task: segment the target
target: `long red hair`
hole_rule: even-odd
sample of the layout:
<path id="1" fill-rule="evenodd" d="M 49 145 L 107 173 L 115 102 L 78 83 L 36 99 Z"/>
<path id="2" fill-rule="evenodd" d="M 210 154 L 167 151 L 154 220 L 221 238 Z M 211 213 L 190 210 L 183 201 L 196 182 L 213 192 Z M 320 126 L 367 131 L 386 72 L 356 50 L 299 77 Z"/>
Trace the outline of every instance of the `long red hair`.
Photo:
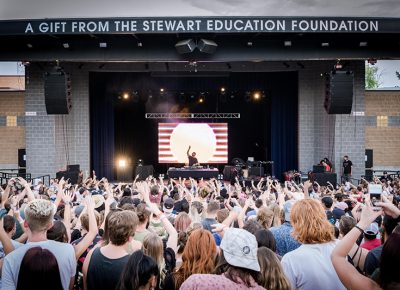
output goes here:
<path id="1" fill-rule="evenodd" d="M 175 289 L 179 289 L 182 284 L 190 275 L 195 274 L 207 274 L 211 273 L 214 269 L 215 265 L 215 258 L 217 253 L 217 249 L 215 241 L 213 235 L 209 231 L 202 229 L 198 229 L 193 231 L 190 235 L 182 255 L 182 264 L 180 268 L 173 274 L 175 285 Z"/>

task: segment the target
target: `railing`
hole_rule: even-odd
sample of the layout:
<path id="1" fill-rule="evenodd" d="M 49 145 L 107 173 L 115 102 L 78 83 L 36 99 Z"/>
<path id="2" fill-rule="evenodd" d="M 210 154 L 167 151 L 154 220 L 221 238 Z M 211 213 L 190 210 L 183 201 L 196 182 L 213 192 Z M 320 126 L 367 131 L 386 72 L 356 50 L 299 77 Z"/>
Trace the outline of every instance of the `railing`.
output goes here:
<path id="1" fill-rule="evenodd" d="M 18 169 L 0 169 L 0 184 L 6 184 L 10 179 L 20 177 L 24 178 L 26 181 L 30 182 L 34 180 L 41 179 L 42 183 L 49 187 L 50 183 L 50 175 L 45 175 L 32 178 L 31 173 L 18 173 Z M 3 172 L 5 171 L 10 171 L 8 172 Z"/>

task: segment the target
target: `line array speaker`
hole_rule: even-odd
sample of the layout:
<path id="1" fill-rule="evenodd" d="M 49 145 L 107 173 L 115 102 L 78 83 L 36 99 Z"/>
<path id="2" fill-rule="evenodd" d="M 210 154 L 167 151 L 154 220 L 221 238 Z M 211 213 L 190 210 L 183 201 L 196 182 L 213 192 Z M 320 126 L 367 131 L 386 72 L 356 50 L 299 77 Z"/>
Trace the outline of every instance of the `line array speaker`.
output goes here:
<path id="1" fill-rule="evenodd" d="M 44 76 L 44 86 L 45 102 L 47 114 L 68 114 L 70 111 L 72 106 L 71 101 L 71 89 L 70 84 L 71 84 L 69 76 L 64 71 L 60 70 L 50 72 L 46 72 Z"/>
<path id="2" fill-rule="evenodd" d="M 335 71 L 337 72 L 332 72 L 326 76 L 325 83 L 325 99 L 324 106 L 328 114 L 350 114 L 352 109 L 353 97 L 353 73 L 348 71 Z"/>

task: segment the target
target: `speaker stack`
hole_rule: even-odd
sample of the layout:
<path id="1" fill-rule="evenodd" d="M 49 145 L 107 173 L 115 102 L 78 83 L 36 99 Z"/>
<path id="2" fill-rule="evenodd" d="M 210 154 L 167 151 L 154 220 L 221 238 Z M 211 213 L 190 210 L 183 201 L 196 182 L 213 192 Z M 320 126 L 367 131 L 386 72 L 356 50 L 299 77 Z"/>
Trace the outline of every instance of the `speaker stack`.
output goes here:
<path id="1" fill-rule="evenodd" d="M 71 101 L 71 84 L 69 75 L 65 73 L 62 69 L 58 68 L 50 72 L 46 72 L 44 75 L 44 88 L 45 102 L 47 114 L 68 114 L 70 111 L 72 106 Z"/>
<path id="2" fill-rule="evenodd" d="M 325 100 L 324 105 L 325 109 L 328 114 L 350 114 L 352 109 L 353 97 L 353 73 L 348 71 L 336 71 L 330 73 L 326 75 L 325 82 Z"/>

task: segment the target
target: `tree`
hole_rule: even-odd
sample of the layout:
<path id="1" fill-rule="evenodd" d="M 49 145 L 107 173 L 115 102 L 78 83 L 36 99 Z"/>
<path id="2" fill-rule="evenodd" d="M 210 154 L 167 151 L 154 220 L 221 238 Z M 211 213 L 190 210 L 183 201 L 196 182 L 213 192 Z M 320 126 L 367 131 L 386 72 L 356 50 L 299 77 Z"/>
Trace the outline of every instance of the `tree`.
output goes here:
<path id="1" fill-rule="evenodd" d="M 381 77 L 381 72 L 380 74 L 379 69 L 377 66 L 373 66 L 366 64 L 365 67 L 365 88 L 368 89 L 372 89 L 377 88 L 382 84 Z"/>
<path id="2" fill-rule="evenodd" d="M 400 72 L 396 71 L 396 75 L 399 80 L 400 80 Z"/>

